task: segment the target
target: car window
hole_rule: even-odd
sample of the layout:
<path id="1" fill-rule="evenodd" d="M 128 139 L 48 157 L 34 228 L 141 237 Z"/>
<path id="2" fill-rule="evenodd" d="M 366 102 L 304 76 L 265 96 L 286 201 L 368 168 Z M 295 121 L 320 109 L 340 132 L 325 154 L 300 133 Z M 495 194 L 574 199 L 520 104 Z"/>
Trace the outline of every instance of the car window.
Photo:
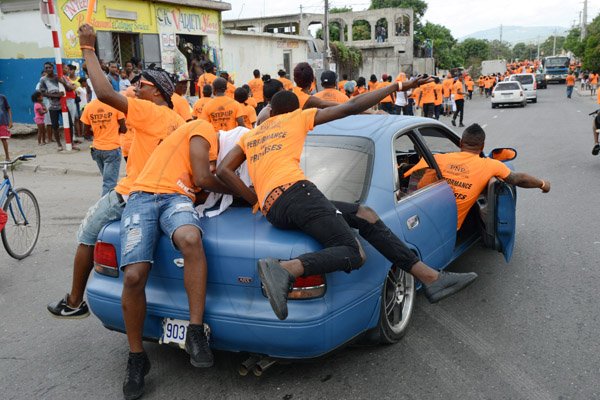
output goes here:
<path id="1" fill-rule="evenodd" d="M 359 137 L 308 135 L 301 159 L 301 166 L 307 176 L 325 195 L 328 199 L 353 203 L 363 201 L 367 194 L 370 180 L 374 153 L 374 143 L 369 139 Z"/>
<path id="2" fill-rule="evenodd" d="M 516 80 L 520 82 L 523 85 L 533 84 L 533 79 L 532 75 L 516 75 L 512 77 L 512 80 Z"/>
<path id="3" fill-rule="evenodd" d="M 440 153 L 444 153 L 458 151 L 460 150 L 459 145 L 459 140 L 448 132 L 439 127 L 422 127 L 418 129 L 425 141 L 428 147 L 433 154 Z"/>
<path id="4" fill-rule="evenodd" d="M 410 133 L 405 133 L 394 138 L 395 163 L 394 167 L 397 171 L 396 199 L 399 201 L 419 190 L 439 180 L 437 172 L 423 156 L 421 149 L 415 143 Z M 425 164 L 421 167 L 418 166 L 421 160 L 425 160 L 421 164 Z"/>
<path id="5" fill-rule="evenodd" d="M 496 90 L 498 91 L 507 90 L 519 90 L 520 88 L 519 84 L 515 82 L 508 82 L 504 83 L 500 83 L 496 86 Z"/>

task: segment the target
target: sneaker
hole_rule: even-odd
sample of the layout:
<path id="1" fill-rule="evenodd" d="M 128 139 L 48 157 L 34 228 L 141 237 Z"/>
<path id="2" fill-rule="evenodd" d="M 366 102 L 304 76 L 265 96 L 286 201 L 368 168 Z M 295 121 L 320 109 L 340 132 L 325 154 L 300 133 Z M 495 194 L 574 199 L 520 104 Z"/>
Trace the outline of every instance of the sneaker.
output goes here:
<path id="1" fill-rule="evenodd" d="M 438 279 L 429 285 L 424 285 L 424 294 L 430 303 L 436 303 L 441 300 L 458 292 L 466 287 L 474 281 L 478 276 L 475 272 L 465 273 L 456 273 L 441 271 L 440 270 Z"/>
<path id="2" fill-rule="evenodd" d="M 452 120 L 451 122 L 453 126 L 456 126 L 456 124 L 455 120 Z"/>
<path id="3" fill-rule="evenodd" d="M 64 298 L 55 303 L 51 303 L 47 305 L 47 309 L 54 317 L 64 319 L 81 319 L 89 316 L 89 309 L 85 301 L 83 301 L 76 307 L 72 307 L 68 305 L 68 300 L 69 294 L 67 293 Z"/>
<path id="4" fill-rule="evenodd" d="M 185 350 L 190 356 L 190 362 L 194 367 L 205 368 L 213 366 L 214 362 L 214 358 L 209 345 L 210 329 L 207 324 L 199 325 L 194 325 L 190 324 L 187 331 L 185 345 Z"/>
<path id="5" fill-rule="evenodd" d="M 600 144 L 596 143 L 593 148 L 592 153 L 594 155 L 598 155 L 600 152 Z"/>
<path id="6" fill-rule="evenodd" d="M 123 392 L 125 400 L 134 400 L 140 398 L 144 392 L 144 377 L 149 373 L 151 365 L 149 360 L 145 352 L 139 353 L 131 353 L 130 351 L 127 365 L 126 376 L 123 385 Z"/>
<path id="7" fill-rule="evenodd" d="M 287 297 L 292 285 L 295 280 L 294 276 L 292 275 L 280 265 L 279 261 L 271 258 L 258 260 L 258 269 L 259 275 L 272 308 L 277 317 L 281 320 L 286 319 L 288 314 L 287 303 Z"/>
<path id="8" fill-rule="evenodd" d="M 462 123 L 459 123 L 459 127 L 464 127 L 466 126 Z"/>

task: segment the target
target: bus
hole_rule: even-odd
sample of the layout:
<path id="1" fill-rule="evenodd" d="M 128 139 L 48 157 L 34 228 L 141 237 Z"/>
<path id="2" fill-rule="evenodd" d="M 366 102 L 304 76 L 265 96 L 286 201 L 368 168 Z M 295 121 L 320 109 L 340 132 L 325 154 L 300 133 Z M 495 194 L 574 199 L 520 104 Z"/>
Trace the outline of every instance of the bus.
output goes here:
<path id="1" fill-rule="evenodd" d="M 555 82 L 564 83 L 569 72 L 570 58 L 567 56 L 551 56 L 542 58 L 543 72 L 545 79 L 549 82 L 553 81 Z"/>

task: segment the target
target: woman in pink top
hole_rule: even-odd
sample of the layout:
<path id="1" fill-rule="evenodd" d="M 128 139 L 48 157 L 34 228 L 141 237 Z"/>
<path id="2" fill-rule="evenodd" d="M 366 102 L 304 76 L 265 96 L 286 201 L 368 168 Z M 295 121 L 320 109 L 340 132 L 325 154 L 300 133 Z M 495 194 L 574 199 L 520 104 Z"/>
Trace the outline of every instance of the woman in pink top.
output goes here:
<path id="1" fill-rule="evenodd" d="M 46 145 L 45 134 L 44 116 L 47 112 L 46 108 L 43 104 L 43 97 L 40 92 L 36 91 L 32 96 L 32 100 L 34 104 L 34 121 L 38 128 L 38 145 Z"/>

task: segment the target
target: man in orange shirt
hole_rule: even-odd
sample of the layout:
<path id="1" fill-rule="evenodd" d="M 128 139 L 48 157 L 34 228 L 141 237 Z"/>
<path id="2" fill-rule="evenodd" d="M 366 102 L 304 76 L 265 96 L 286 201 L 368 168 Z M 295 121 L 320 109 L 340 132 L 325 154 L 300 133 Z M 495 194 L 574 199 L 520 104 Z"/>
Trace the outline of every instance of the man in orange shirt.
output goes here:
<path id="1" fill-rule="evenodd" d="M 302 255 L 291 260 L 282 261 L 270 258 L 258 260 L 258 272 L 273 311 L 280 320 L 287 319 L 287 297 L 290 286 L 297 277 L 323 274 L 336 271 L 350 272 L 360 267 L 365 261 L 361 247 L 350 226 L 358 228 L 360 233 L 395 265 L 414 275 L 424 283 L 426 295 L 430 301 L 434 302 L 463 288 L 476 278 L 476 274 L 458 274 L 438 273 L 420 261 L 385 225 L 371 209 L 359 205 L 340 202 L 332 204 L 313 183 L 307 180 L 300 166 L 300 158 L 308 132 L 316 126 L 367 110 L 392 92 L 409 89 L 427 81 L 426 79 L 416 79 L 403 83 L 396 83 L 352 99 L 347 102 L 321 110 L 313 108 L 302 110 L 296 96 L 286 90 L 275 94 L 271 102 L 273 116 L 253 130 L 243 135 L 238 143 L 224 158 L 217 170 L 217 176 L 237 194 L 250 203 L 258 206 L 271 224 L 281 229 L 300 229 L 320 242 L 324 248 L 319 251 Z M 234 171 L 246 160 L 254 190 L 244 184 Z"/>
<path id="2" fill-rule="evenodd" d="M 435 81 L 420 86 L 421 92 L 418 99 L 418 104 L 422 104 L 423 110 L 423 116 L 430 118 L 434 118 L 434 111 L 436 98 L 437 94 L 435 90 Z"/>
<path id="3" fill-rule="evenodd" d="M 566 90 L 567 94 L 567 98 L 571 99 L 572 94 L 574 86 L 575 86 L 575 74 L 571 72 L 567 75 L 566 80 L 566 86 L 567 86 Z"/>
<path id="4" fill-rule="evenodd" d="M 202 244 L 202 233 L 197 212 L 194 207 L 195 193 L 202 189 L 222 193 L 231 193 L 211 172 L 211 161 L 217 161 L 218 138 L 211 124 L 202 119 L 183 125 L 166 138 L 151 156 L 131 187 L 131 194 L 122 215 L 120 232 L 121 246 L 120 267 L 124 274 L 122 297 L 123 316 L 131 354 L 144 360 L 137 381 L 127 381 L 123 388 L 125 398 L 137 398 L 142 395 L 145 384 L 143 377 L 151 367 L 143 347 L 142 338 L 146 309 L 145 287 L 151 267 L 156 245 L 161 234 L 168 236 L 174 248 L 182 252 L 184 263 L 184 283 L 189 305 L 189 324 L 186 335 L 185 346 L 193 366 L 206 368 L 213 365 L 214 358 L 209 346 L 208 327 L 203 321 L 206 296 L 207 274 L 207 263 Z"/>
<path id="5" fill-rule="evenodd" d="M 201 87 L 202 88 L 207 84 L 211 85 L 217 77 L 215 74 L 216 72 L 216 66 L 211 62 L 206 62 L 203 68 L 205 72 L 201 75 L 199 77 L 196 83 L 197 92 L 200 92 Z"/>
<path id="6" fill-rule="evenodd" d="M 221 71 L 220 73 L 220 77 L 226 80 L 227 84 L 227 88 L 225 94 L 227 96 L 233 99 L 234 97 L 234 93 L 236 88 L 232 80 L 227 71 Z"/>
<path id="7" fill-rule="evenodd" d="M 171 99 L 173 106 L 173 110 L 181 116 L 185 122 L 192 121 L 192 115 L 189 103 L 183 96 L 185 96 L 187 92 L 189 80 L 187 77 L 183 77 L 183 78 L 179 80 L 175 86 L 175 90 Z"/>
<path id="8" fill-rule="evenodd" d="M 509 184 L 525 188 L 540 188 L 544 194 L 550 191 L 550 181 L 542 180 L 525 173 L 512 172 L 503 162 L 489 158 L 480 156 L 484 148 L 485 140 L 485 131 L 477 124 L 473 124 L 465 129 L 460 144 L 461 151 L 434 155 L 435 160 L 439 167 L 443 177 L 453 189 L 457 205 L 457 230 L 460 229 L 470 209 L 475 203 L 482 192 L 487 186 L 489 180 L 493 177 L 499 178 Z M 426 161 L 422 159 L 404 175 L 408 176 L 419 169 L 428 168 Z"/>
<path id="9" fill-rule="evenodd" d="M 331 102 L 338 103 L 344 103 L 350 99 L 343 93 L 336 89 L 337 74 L 333 71 L 323 71 L 321 75 L 321 84 L 324 90 L 317 92 L 314 96 L 321 99 Z"/>
<path id="10" fill-rule="evenodd" d="M 264 106 L 263 87 L 263 81 L 260 77 L 260 72 L 257 68 L 253 72 L 254 79 L 250 80 L 248 84 L 252 93 L 252 97 L 256 100 L 257 104 L 256 109 L 257 115 L 261 111 Z"/>
<path id="11" fill-rule="evenodd" d="M 225 79 L 221 78 L 217 78 L 213 84 L 214 98 L 204 106 L 200 118 L 205 120 L 211 123 L 217 132 L 220 130 L 228 131 L 238 126 L 245 126 L 244 120 L 245 110 L 236 100 L 224 95 L 227 89 L 227 83 Z"/>
<path id="12" fill-rule="evenodd" d="M 297 96 L 300 104 L 300 108 L 304 109 L 313 108 L 324 108 L 337 105 L 338 103 L 333 102 L 322 99 L 314 95 L 311 95 L 314 82 L 315 81 L 314 72 L 311 66 L 305 62 L 300 62 L 294 69 L 294 80 L 296 84 L 293 89 L 293 93 Z"/>
<path id="13" fill-rule="evenodd" d="M 450 73 L 442 82 L 443 94 L 444 116 L 449 116 L 452 112 L 452 105 L 451 96 L 452 88 L 454 81 Z"/>
<path id="14" fill-rule="evenodd" d="M 344 85 L 348 82 L 348 76 L 347 74 L 343 74 L 342 76 L 342 80 L 338 83 L 338 90 L 343 93 L 345 93 Z"/>
<path id="15" fill-rule="evenodd" d="M 458 115 L 460 114 L 459 127 L 464 127 L 463 123 L 464 107 L 464 95 L 463 76 L 459 75 L 456 80 L 452 87 L 452 97 L 454 102 L 456 106 L 456 110 L 454 113 L 452 121 L 452 125 L 456 127 L 456 120 Z"/>
<path id="16" fill-rule="evenodd" d="M 206 104 L 212 100 L 212 85 L 205 85 L 202 89 L 202 96 L 195 102 L 193 107 L 192 114 L 193 119 L 199 119 L 201 115 L 203 108 Z"/>
<path id="17" fill-rule="evenodd" d="M 380 101 L 379 106 L 381 110 L 386 112 L 389 114 L 393 114 L 393 107 L 395 100 L 394 95 L 395 97 L 395 92 L 392 93 Z M 392 77 L 386 74 L 382 74 L 382 82 L 378 83 L 376 87 L 379 89 L 388 86 L 392 84 Z"/>
<path id="18" fill-rule="evenodd" d="M 257 120 L 257 115 L 255 109 L 250 105 L 246 103 L 249 95 L 247 91 L 242 87 L 236 89 L 234 94 L 234 98 L 244 109 L 244 126 L 249 129 L 253 128 Z"/>
<path id="19" fill-rule="evenodd" d="M 472 100 L 472 96 L 474 88 L 474 82 L 469 76 L 468 79 L 465 80 L 466 88 L 467 86 L 468 98 L 470 100 Z"/>
<path id="20" fill-rule="evenodd" d="M 278 72 L 279 79 L 278 77 L 277 79 L 283 84 L 284 90 L 291 90 L 293 89 L 293 85 L 292 81 L 286 78 L 287 74 L 285 70 L 281 69 Z"/>
<path id="21" fill-rule="evenodd" d="M 434 81 L 435 100 L 434 103 L 434 118 L 438 121 L 442 110 L 443 96 L 443 87 L 439 78 L 435 76 Z"/>
<path id="22" fill-rule="evenodd" d="M 594 119 L 593 122 L 593 131 L 594 145 L 592 150 L 592 154 L 597 156 L 600 152 L 599 134 L 600 126 L 600 115 L 596 114 Z M 597 104 L 599 104 L 600 106 L 600 90 L 597 95 Z"/>
<path id="23" fill-rule="evenodd" d="M 91 155 L 93 159 L 97 164 L 103 178 L 102 193 L 102 197 L 116 186 L 119 173 L 121 159 L 120 138 L 119 133 L 124 134 L 127 130 L 125 123 L 125 115 L 121 112 L 101 102 L 96 98 L 86 105 L 80 119 L 85 128 L 85 137 L 89 136 L 91 130 L 93 133 L 93 141 L 91 149 Z"/>
<path id="24" fill-rule="evenodd" d="M 595 93 L 597 89 L 598 85 L 598 80 L 599 76 L 598 73 L 594 72 L 592 72 L 589 77 L 591 89 L 591 95 L 593 96 Z"/>

